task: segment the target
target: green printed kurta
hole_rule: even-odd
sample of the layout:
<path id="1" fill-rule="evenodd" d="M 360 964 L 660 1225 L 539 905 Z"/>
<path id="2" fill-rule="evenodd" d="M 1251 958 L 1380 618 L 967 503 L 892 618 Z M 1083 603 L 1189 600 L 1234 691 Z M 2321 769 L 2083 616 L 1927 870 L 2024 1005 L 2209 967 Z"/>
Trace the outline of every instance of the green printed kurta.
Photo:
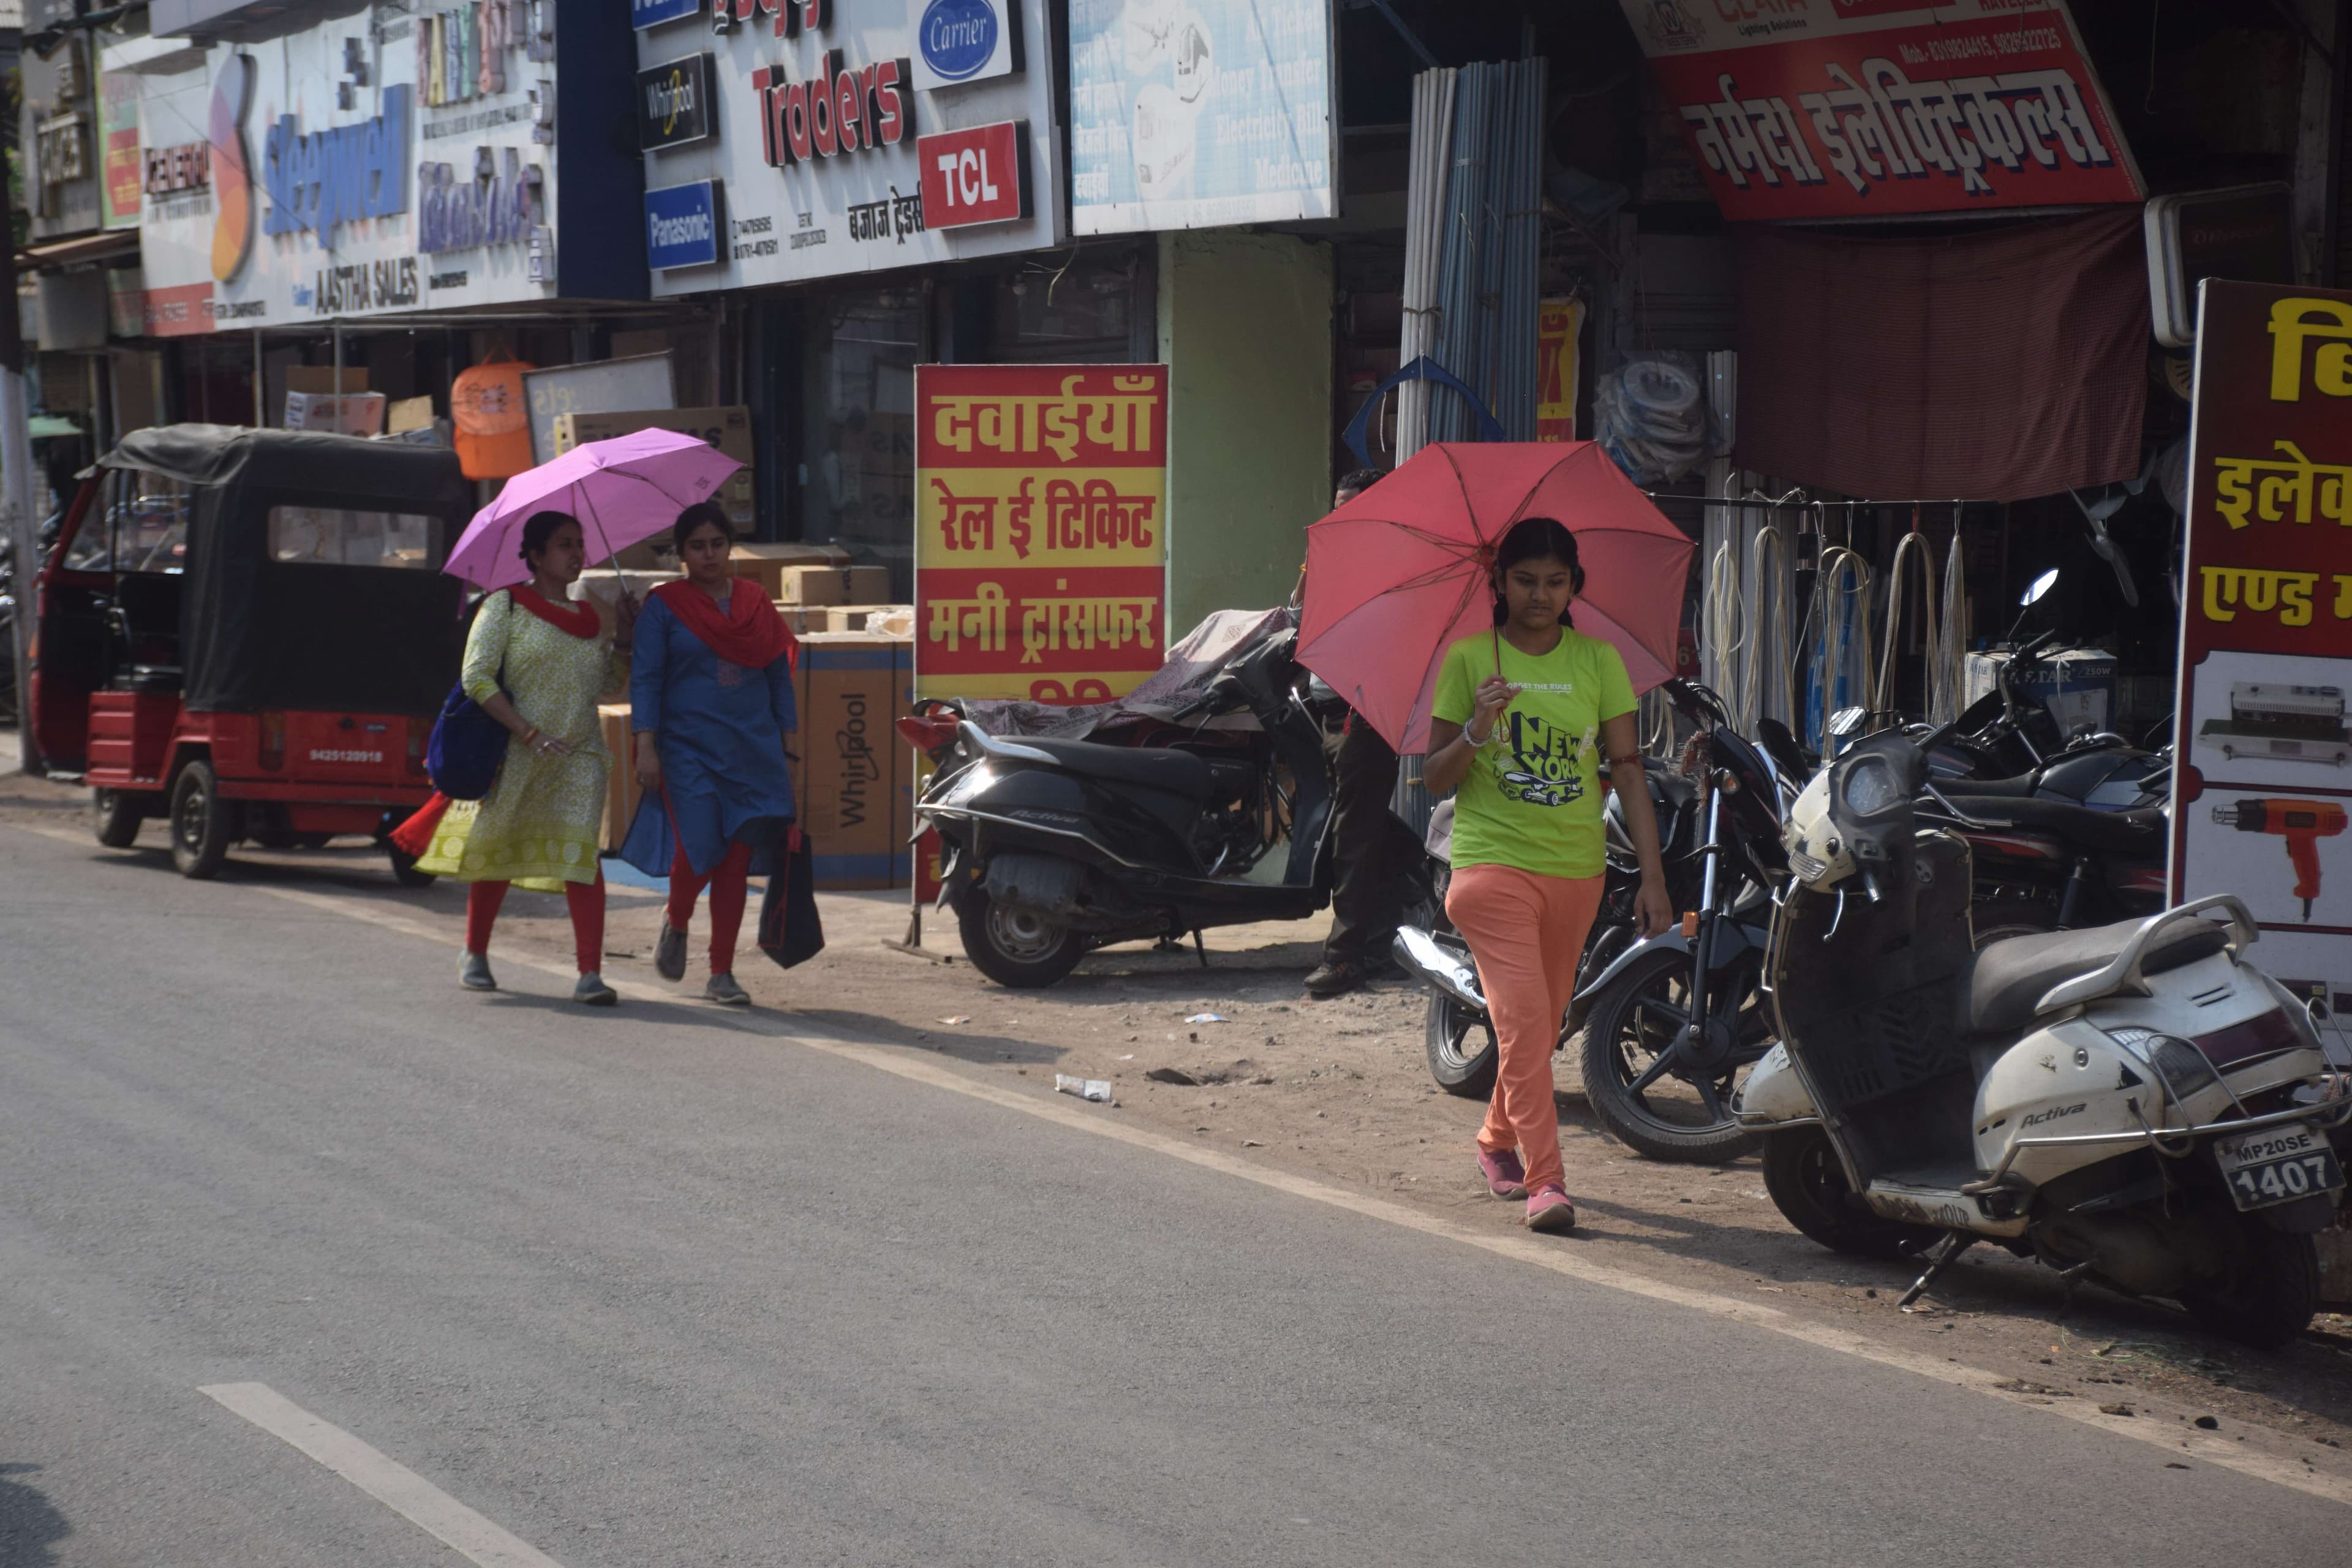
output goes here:
<path id="1" fill-rule="evenodd" d="M 516 740 L 509 744 L 497 780 L 485 799 L 453 804 L 417 868 L 462 881 L 509 881 L 526 889 L 557 893 L 568 882 L 593 883 L 598 878 L 600 829 L 612 758 L 602 740 L 597 713 L 598 696 L 617 685 L 622 672 L 608 633 L 583 639 L 553 626 L 499 591 L 483 602 L 467 639 L 461 677 L 467 693 L 478 703 L 503 689 L 521 717 L 547 735 L 570 742 L 576 749 L 562 756 L 539 756 Z"/>

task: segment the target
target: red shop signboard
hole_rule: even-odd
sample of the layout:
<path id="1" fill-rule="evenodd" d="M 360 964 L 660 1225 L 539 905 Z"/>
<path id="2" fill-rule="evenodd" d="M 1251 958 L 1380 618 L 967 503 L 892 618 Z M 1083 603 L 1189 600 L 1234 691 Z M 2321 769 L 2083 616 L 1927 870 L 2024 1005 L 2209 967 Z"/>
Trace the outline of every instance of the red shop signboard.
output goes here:
<path id="1" fill-rule="evenodd" d="M 2190 445 L 2187 546 L 2182 584 L 2170 890 L 2175 901 L 2225 891 L 2242 898 L 2264 933 L 2254 960 L 2300 995 L 2323 997 L 2335 1011 L 2352 1002 L 2352 727 L 2347 727 L 2346 694 L 2352 691 L 2352 293 L 2210 279 L 2201 286 Z"/>
<path id="2" fill-rule="evenodd" d="M 1929 5 L 1912 0 L 1620 0 L 1726 217 L 1735 222 L 2142 201 L 2145 190 L 2063 0 L 1969 0 Z"/>

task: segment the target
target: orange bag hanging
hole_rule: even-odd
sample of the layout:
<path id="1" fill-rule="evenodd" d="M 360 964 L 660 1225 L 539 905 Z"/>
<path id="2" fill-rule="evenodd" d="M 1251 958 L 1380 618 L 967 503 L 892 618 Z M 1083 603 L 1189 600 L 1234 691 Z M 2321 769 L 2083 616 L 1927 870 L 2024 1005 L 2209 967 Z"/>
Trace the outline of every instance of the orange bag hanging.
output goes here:
<path id="1" fill-rule="evenodd" d="M 450 401 L 456 448 L 463 473 L 469 479 L 505 479 L 534 466 L 523 373 L 536 367 L 500 354 L 459 373 L 451 384 Z"/>

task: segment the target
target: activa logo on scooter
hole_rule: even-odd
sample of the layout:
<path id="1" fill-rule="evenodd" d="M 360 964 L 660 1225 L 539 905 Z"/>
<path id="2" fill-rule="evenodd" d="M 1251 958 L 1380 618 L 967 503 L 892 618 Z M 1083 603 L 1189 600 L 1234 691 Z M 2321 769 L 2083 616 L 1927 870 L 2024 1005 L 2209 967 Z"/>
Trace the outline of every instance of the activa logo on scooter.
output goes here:
<path id="1" fill-rule="evenodd" d="M 2079 1102 L 2071 1106 L 2052 1108 L 2042 1111 L 2027 1115 L 2021 1119 L 2020 1127 L 2026 1128 L 2039 1126 L 2062 1118 L 2084 1112 L 2088 1102 Z"/>

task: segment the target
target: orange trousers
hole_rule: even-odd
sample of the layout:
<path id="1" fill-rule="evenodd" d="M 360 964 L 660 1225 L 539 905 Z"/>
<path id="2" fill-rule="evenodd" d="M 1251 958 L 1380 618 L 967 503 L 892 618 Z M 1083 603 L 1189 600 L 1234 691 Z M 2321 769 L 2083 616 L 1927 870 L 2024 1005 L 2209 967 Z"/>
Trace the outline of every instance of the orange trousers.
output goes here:
<path id="1" fill-rule="evenodd" d="M 1471 946 L 1499 1046 L 1496 1082 L 1477 1143 L 1490 1153 L 1519 1151 L 1529 1193 L 1547 1184 L 1565 1186 L 1554 1094 L 1553 1058 L 1564 1014 L 1572 999 L 1579 960 L 1601 896 L 1602 878 L 1562 879 L 1497 865 L 1479 865 L 1454 870 L 1446 900 L 1446 913 Z"/>

